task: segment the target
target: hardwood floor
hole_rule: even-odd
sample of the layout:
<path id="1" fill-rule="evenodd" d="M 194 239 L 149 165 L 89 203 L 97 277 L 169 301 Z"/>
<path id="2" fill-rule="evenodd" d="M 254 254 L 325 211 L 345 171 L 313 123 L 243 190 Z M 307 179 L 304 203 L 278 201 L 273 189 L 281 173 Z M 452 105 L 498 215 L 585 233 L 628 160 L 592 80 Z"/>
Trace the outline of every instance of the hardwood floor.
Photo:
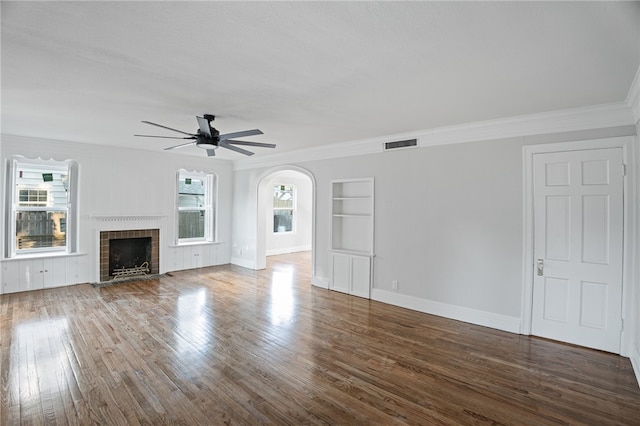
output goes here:
<path id="1" fill-rule="evenodd" d="M 310 253 L 269 257 L 267 270 L 252 271 L 229 265 L 173 273 L 165 277 L 98 288 L 84 285 L 0 296 L 0 424 L 152 424 L 242 425 L 249 424 L 346 424 L 579 425 L 640 425 L 640 393 L 629 360 L 615 355 L 499 331 L 450 320 L 321 289 L 310 286 Z"/>

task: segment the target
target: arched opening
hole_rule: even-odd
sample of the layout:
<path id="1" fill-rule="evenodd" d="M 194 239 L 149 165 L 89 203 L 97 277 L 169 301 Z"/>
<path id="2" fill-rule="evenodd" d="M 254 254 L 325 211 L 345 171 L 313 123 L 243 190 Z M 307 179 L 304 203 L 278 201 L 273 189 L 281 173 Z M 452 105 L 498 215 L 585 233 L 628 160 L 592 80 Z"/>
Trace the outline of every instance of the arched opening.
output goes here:
<path id="1" fill-rule="evenodd" d="M 271 169 L 262 174 L 258 180 L 257 189 L 256 269 L 266 268 L 266 255 L 271 255 L 311 250 L 311 264 L 312 277 L 315 273 L 315 196 L 316 188 L 314 176 L 307 170 L 296 166 L 280 166 Z M 285 202 L 277 203 L 278 198 Z"/>

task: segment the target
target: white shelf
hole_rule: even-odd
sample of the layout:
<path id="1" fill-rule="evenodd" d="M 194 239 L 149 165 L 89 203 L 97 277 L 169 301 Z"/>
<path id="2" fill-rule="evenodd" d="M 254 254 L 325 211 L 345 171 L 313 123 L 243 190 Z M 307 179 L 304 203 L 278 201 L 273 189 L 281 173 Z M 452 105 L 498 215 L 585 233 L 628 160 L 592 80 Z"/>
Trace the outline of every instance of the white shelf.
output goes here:
<path id="1" fill-rule="evenodd" d="M 374 219 L 374 178 L 361 178 L 359 179 L 348 179 L 336 180 L 332 182 L 332 217 L 331 250 L 362 255 L 372 255 L 374 249 L 373 245 Z"/>
<path id="2" fill-rule="evenodd" d="M 360 251 L 344 249 L 336 248 L 335 248 L 330 251 L 333 253 L 346 254 L 355 256 L 370 257 L 374 257 L 375 255 L 369 252 Z"/>
<path id="3" fill-rule="evenodd" d="M 332 181 L 332 187 L 331 250 L 331 280 L 329 284 L 330 289 L 362 297 L 369 298 L 371 289 L 371 281 L 373 273 L 374 239 L 374 178 L 362 178 L 360 179 L 346 179 Z"/>

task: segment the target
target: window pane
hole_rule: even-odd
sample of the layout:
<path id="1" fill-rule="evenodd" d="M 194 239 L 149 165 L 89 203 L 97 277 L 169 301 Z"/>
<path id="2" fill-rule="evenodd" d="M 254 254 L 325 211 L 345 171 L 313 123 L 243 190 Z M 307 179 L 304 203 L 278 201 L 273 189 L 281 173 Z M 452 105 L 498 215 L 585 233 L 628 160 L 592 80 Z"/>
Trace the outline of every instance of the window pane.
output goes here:
<path id="1" fill-rule="evenodd" d="M 205 197 L 204 199 L 204 194 L 200 195 L 194 194 L 179 194 L 178 199 L 178 207 L 204 207 Z"/>
<path id="2" fill-rule="evenodd" d="M 180 177 L 178 184 L 178 207 L 203 207 L 205 202 L 205 189 L 204 182 L 199 179 L 184 178 Z"/>
<path id="3" fill-rule="evenodd" d="M 274 194 L 273 207 L 278 208 L 293 209 L 293 185 L 275 185 L 274 188 Z"/>
<path id="4" fill-rule="evenodd" d="M 287 232 L 292 232 L 293 216 L 293 210 L 274 210 L 274 230 L 273 228 L 274 233 Z"/>
<path id="5" fill-rule="evenodd" d="M 36 248 L 41 248 L 66 247 L 66 212 L 36 211 L 16 211 L 16 249 L 20 250 Z"/>
<path id="6" fill-rule="evenodd" d="M 179 170 L 177 174 L 176 215 L 177 220 L 176 239 L 177 244 L 193 242 L 197 240 L 202 241 L 213 241 L 216 235 L 215 224 L 215 204 L 217 196 L 216 189 L 216 178 L 214 174 L 209 174 Z"/>
<path id="7" fill-rule="evenodd" d="M 68 202 L 68 171 L 54 170 L 40 167 L 18 166 L 19 169 L 16 178 L 18 201 L 19 206 L 33 207 L 38 206 L 54 207 L 62 209 L 66 209 Z M 44 181 L 43 174 L 51 175 L 52 181 Z"/>
<path id="8" fill-rule="evenodd" d="M 204 221 L 205 211 L 179 211 L 179 238 L 204 238 L 204 231 L 205 225 Z"/>
<path id="9" fill-rule="evenodd" d="M 19 206 L 47 206 L 48 196 L 48 190 L 24 189 L 19 189 Z"/>

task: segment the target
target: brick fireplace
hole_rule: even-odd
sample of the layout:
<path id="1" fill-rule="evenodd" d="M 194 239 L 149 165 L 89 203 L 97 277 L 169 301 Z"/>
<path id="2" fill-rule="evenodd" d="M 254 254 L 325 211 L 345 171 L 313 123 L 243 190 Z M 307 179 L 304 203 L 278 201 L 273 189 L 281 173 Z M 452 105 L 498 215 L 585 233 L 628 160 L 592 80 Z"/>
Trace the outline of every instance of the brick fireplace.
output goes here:
<path id="1" fill-rule="evenodd" d="M 136 240 L 145 239 L 150 239 L 150 253 L 147 258 L 139 261 L 147 261 L 149 265 L 149 274 L 159 274 L 159 229 L 138 229 L 136 230 L 117 230 L 101 231 L 99 236 L 100 260 L 100 269 L 99 267 L 100 282 L 108 281 L 113 278 L 112 272 L 110 266 L 110 261 L 113 257 L 113 245 L 110 241 L 118 240 L 118 250 L 123 251 L 122 247 L 126 246 L 126 240 L 131 240 L 134 244 Z"/>

